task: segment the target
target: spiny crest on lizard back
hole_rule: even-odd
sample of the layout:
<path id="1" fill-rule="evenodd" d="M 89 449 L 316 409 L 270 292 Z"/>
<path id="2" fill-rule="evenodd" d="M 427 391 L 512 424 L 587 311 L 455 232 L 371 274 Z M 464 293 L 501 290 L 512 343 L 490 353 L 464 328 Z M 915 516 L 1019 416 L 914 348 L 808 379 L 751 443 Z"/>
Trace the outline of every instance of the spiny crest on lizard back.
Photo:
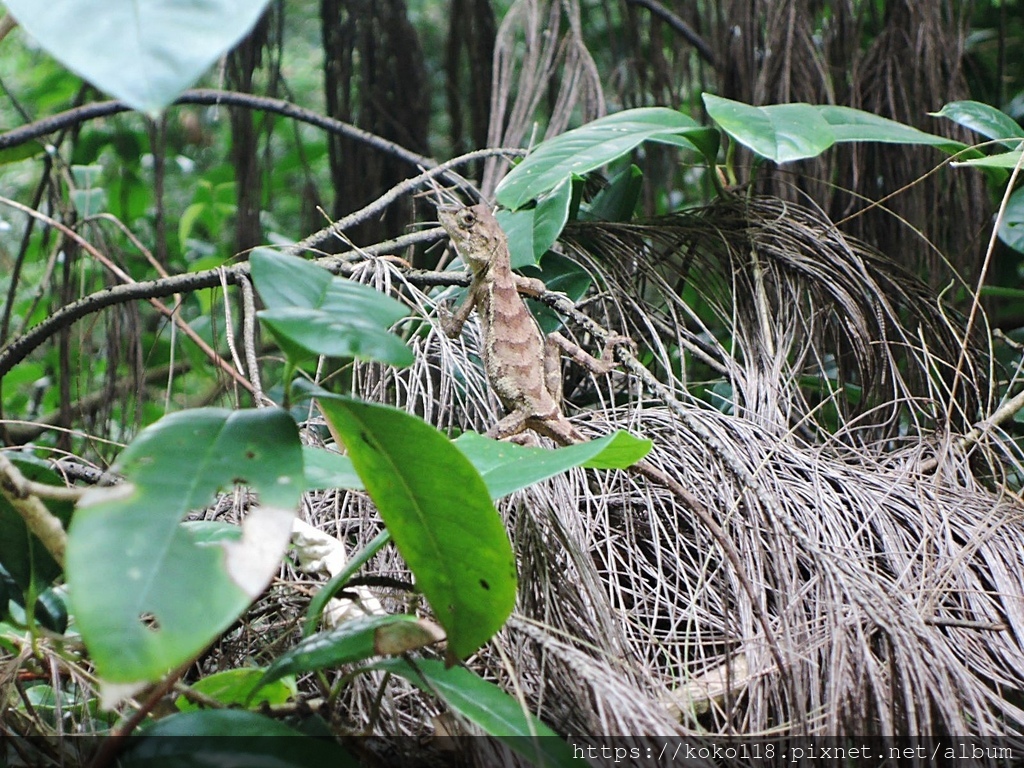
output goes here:
<path id="1" fill-rule="evenodd" d="M 475 272 L 484 269 L 492 264 L 492 254 L 505 245 L 505 234 L 486 204 L 478 204 L 470 207 L 453 205 L 438 205 L 439 220 L 459 254 Z"/>

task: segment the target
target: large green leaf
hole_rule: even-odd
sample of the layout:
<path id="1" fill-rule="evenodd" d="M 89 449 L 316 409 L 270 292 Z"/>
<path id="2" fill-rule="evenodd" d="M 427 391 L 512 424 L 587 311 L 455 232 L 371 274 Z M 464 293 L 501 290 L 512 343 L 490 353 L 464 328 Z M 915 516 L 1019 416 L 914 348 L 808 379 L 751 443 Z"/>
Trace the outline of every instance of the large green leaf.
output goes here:
<path id="1" fill-rule="evenodd" d="M 538 767 L 571 766 L 585 765 L 586 761 L 581 757 L 575 757 L 573 749 L 545 724 L 526 710 L 521 704 L 492 683 L 484 680 L 470 670 L 459 666 L 448 668 L 436 660 L 420 659 L 413 664 L 405 659 L 393 659 L 378 662 L 371 668 L 387 671 L 404 678 L 425 692 L 438 696 L 451 708 L 480 728 L 487 734 L 501 739 L 506 745 Z"/>
<path id="2" fill-rule="evenodd" d="M 302 452 L 295 421 L 278 409 L 232 411 L 210 408 L 175 413 L 146 429 L 122 453 L 112 469 L 126 478 L 120 486 L 91 489 L 81 500 L 70 527 L 66 567 L 77 625 L 101 676 L 108 682 L 130 684 L 155 679 L 195 656 L 256 598 L 276 571 L 289 542 L 293 517 L 303 488 Z M 187 512 L 210 505 L 218 491 L 230 490 L 234 484 L 247 484 L 259 494 L 259 504 L 248 511 L 240 540 L 219 536 L 211 541 L 199 530 L 181 523 Z"/>
<path id="3" fill-rule="evenodd" d="M 517 445 L 506 441 L 497 441 L 475 433 L 464 433 L 454 443 L 466 456 L 484 479 L 492 498 L 496 499 L 577 466 L 605 469 L 628 467 L 643 458 L 650 451 L 651 441 L 635 437 L 624 431 L 618 431 L 608 436 L 555 450 Z"/>
<path id="4" fill-rule="evenodd" d="M 414 359 L 412 353 L 400 339 L 389 332 L 388 328 L 407 314 L 405 307 L 397 301 L 369 287 L 332 275 L 326 270 L 305 260 L 261 247 L 249 256 L 253 280 L 267 308 L 257 313 L 293 361 L 311 355 L 323 355 L 374 360 L 397 366 L 408 366 Z"/>
<path id="5" fill-rule="evenodd" d="M 442 434 L 423 421 L 397 409 L 345 398 L 321 398 L 319 403 L 329 423 L 344 442 L 353 463 L 386 524 L 395 543 L 448 636 L 450 654 L 462 658 L 475 651 L 500 628 L 514 607 L 517 583 L 514 557 L 505 528 L 493 505 L 485 483 L 464 455 Z"/>
<path id="6" fill-rule="evenodd" d="M 258 768 L 355 768 L 360 764 L 335 742 L 311 738 L 276 720 L 255 713 L 239 710 L 224 709 L 176 714 L 162 719 L 129 740 L 116 763 L 123 768 L 211 768 L 243 766 Z"/>
<path id="7" fill-rule="evenodd" d="M 644 141 L 672 135 L 682 137 L 695 149 L 707 153 L 712 143 L 709 130 L 700 126 L 691 118 L 678 111 L 662 107 L 650 107 L 628 110 L 604 117 L 543 142 L 502 180 L 496 191 L 497 201 L 503 206 L 515 210 L 555 188 L 575 174 L 580 175 L 596 169 L 628 153 Z"/>
<path id="8" fill-rule="evenodd" d="M 511 266 L 516 269 L 530 265 L 536 265 L 555 242 L 568 220 L 572 193 L 571 179 L 567 177 L 559 185 L 539 199 L 536 207 L 515 211 L 501 210 L 495 215 L 508 238 Z"/>
<path id="9" fill-rule="evenodd" d="M 836 142 L 868 142 L 927 145 L 937 147 L 951 154 L 967 149 L 966 145 L 941 136 L 927 133 L 908 125 L 861 110 L 841 106 L 823 105 L 816 108 L 832 129 Z"/>
<path id="10" fill-rule="evenodd" d="M 98 88 L 124 101 L 136 109 L 153 112 L 166 106 L 203 74 L 217 59 L 243 37 L 259 18 L 268 0 L 80 0 L 3 0 L 11 13 L 48 53 Z"/>
<path id="11" fill-rule="evenodd" d="M 975 101 L 956 101 L 945 104 L 939 112 L 930 114 L 939 117 L 944 117 L 978 133 L 987 139 L 1002 140 L 1003 144 L 1011 148 L 1017 148 L 1020 144 L 1019 139 L 1024 138 L 1024 129 L 1008 115 L 992 106 Z"/>
<path id="12" fill-rule="evenodd" d="M 729 136 L 761 156 L 777 163 L 782 163 L 814 157 L 831 147 L 836 138 L 832 128 L 819 112 L 817 107 L 807 104 L 785 104 L 757 107 L 705 93 L 703 99 L 708 113 Z"/>
<path id="13" fill-rule="evenodd" d="M 287 675 L 298 675 L 364 660 L 377 655 L 392 655 L 409 651 L 439 641 L 436 625 L 429 626 L 415 616 L 405 615 L 377 615 L 352 618 L 332 629 L 307 637 L 277 658 L 267 669 L 260 685 L 268 685 Z"/>

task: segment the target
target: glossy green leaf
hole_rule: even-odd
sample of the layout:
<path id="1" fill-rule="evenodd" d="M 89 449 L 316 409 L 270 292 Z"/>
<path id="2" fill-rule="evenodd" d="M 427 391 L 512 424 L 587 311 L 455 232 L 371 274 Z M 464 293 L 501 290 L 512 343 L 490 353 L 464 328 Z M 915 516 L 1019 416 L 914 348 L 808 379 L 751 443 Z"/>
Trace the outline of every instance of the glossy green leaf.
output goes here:
<path id="1" fill-rule="evenodd" d="M 306 356 L 323 355 L 374 360 L 397 366 L 408 366 L 415 358 L 401 339 L 389 332 L 388 328 L 409 313 L 401 303 L 369 287 L 332 275 L 321 267 L 308 261 L 261 247 L 250 255 L 252 277 L 267 309 L 258 313 L 261 320 L 271 331 L 293 362 Z"/>
<path id="2" fill-rule="evenodd" d="M 533 240 L 534 263 L 538 263 L 543 256 L 557 240 L 569 218 L 569 212 L 572 195 L 572 188 L 571 177 L 566 179 L 538 200 L 534 219 Z"/>
<path id="3" fill-rule="evenodd" d="M 153 112 L 166 106 L 195 81 L 224 53 L 240 40 L 255 23 L 267 4 L 267 0 L 206 0 L 184 3 L 179 0 L 65 0 L 4 0 L 5 4 L 22 27 L 52 56 L 93 85 L 139 110 Z"/>
<path id="4" fill-rule="evenodd" d="M 975 132 L 988 139 L 1004 140 L 1002 143 L 1011 148 L 1017 148 L 1020 142 L 1013 139 L 1024 138 L 1024 131 L 1018 123 L 1008 115 L 994 107 L 980 102 L 967 100 L 947 103 L 938 113 L 930 113 L 938 117 L 944 117 Z"/>
<path id="5" fill-rule="evenodd" d="M 280 679 L 264 686 L 259 685 L 264 675 L 264 670 L 259 668 L 246 667 L 224 670 L 204 677 L 189 686 L 195 691 L 217 701 L 226 706 L 249 706 L 256 707 L 264 703 L 272 706 L 284 704 L 296 695 L 297 690 L 294 680 Z M 202 708 L 182 695 L 175 700 L 175 706 L 182 712 L 197 711 Z"/>
<path id="6" fill-rule="evenodd" d="M 492 498 L 496 499 L 577 466 L 599 469 L 626 468 L 646 456 L 652 445 L 651 441 L 635 437 L 624 431 L 618 431 L 613 434 L 579 444 L 556 449 L 522 446 L 505 441 L 497 441 L 475 433 L 464 433 L 454 443 L 465 455 L 484 479 Z"/>
<path id="7" fill-rule="evenodd" d="M 552 730 L 496 685 L 483 679 L 468 669 L 458 666 L 447 668 L 437 660 L 419 659 L 413 664 L 405 659 L 397 658 L 376 663 L 372 668 L 387 671 L 404 678 L 425 692 L 436 695 L 452 709 L 480 728 L 488 735 L 501 739 L 510 749 L 523 756 L 534 766 L 578 766 L 588 764 L 584 759 L 575 757 L 573 749 Z"/>
<path id="8" fill-rule="evenodd" d="M 507 238 L 509 248 L 510 262 L 513 269 L 519 269 L 536 263 L 533 245 L 533 231 L 536 208 L 527 208 L 515 211 L 511 211 L 503 209 L 496 212 L 495 216 Z"/>
<path id="9" fill-rule="evenodd" d="M 436 642 L 439 638 L 423 625 L 417 617 L 408 615 L 375 615 L 355 617 L 332 629 L 308 636 L 273 661 L 264 674 L 261 685 L 267 685 L 287 675 L 299 675 L 364 660 L 388 652 L 384 646 L 389 632 L 403 629 L 417 634 L 422 640 L 418 645 L 414 643 L 411 647 L 420 647 Z M 412 648 L 406 647 L 396 652 L 404 652 Z"/>
<path id="10" fill-rule="evenodd" d="M 831 127 L 837 142 L 869 142 L 925 145 L 937 147 L 951 154 L 967 149 L 966 145 L 941 136 L 927 133 L 908 125 L 861 110 L 839 106 L 823 105 L 816 108 Z"/>
<path id="11" fill-rule="evenodd" d="M 305 483 L 307 491 L 333 489 L 338 488 L 356 490 L 362 490 L 364 486 L 355 470 L 349 457 L 327 449 L 310 446 L 303 446 L 303 452 L 305 471 Z"/>
<path id="12" fill-rule="evenodd" d="M 587 209 L 581 212 L 580 219 L 603 221 L 627 222 L 631 220 L 640 198 L 642 187 L 643 173 L 637 166 L 631 164 L 628 168 L 624 169 L 610 180 L 608 185 L 597 194 Z"/>
<path id="13" fill-rule="evenodd" d="M 448 636 L 450 653 L 460 658 L 471 654 L 500 628 L 514 607 L 517 583 L 514 557 L 505 528 L 491 501 L 485 483 L 463 454 L 441 433 L 418 418 L 396 409 L 344 398 L 320 398 L 320 405 L 329 423 L 344 442 L 353 463 L 386 524 L 400 553 L 416 576 L 416 582 Z"/>
<path id="14" fill-rule="evenodd" d="M 1024 254 L 1024 188 L 1020 188 L 1011 194 L 1003 214 L 998 233 L 999 238 L 1008 246 L 1019 252 Z"/>
<path id="15" fill-rule="evenodd" d="M 29 532 L 22 518 L 4 497 L 0 495 L 0 565 L 6 570 L 14 584 L 22 594 L 31 590 L 38 594 L 51 585 L 54 579 L 61 574 L 61 569 L 35 536 Z M 46 484 L 61 487 L 65 485 L 55 473 L 40 461 L 29 455 L 8 454 L 8 457 L 27 479 Z M 73 506 L 68 502 L 56 502 L 51 500 L 46 502 L 47 507 L 66 527 L 71 517 Z"/>
<path id="16" fill-rule="evenodd" d="M 569 218 L 569 212 L 572 195 L 572 186 L 569 178 L 540 199 L 536 207 L 517 211 L 499 210 L 495 216 L 508 238 L 511 266 L 516 269 L 537 264 L 556 241 Z"/>
<path id="17" fill-rule="evenodd" d="M 123 451 L 112 469 L 126 480 L 115 487 L 91 489 L 81 500 L 70 527 L 66 564 L 76 622 L 101 677 L 110 682 L 129 684 L 156 679 L 197 654 L 240 615 L 274 575 L 290 541 L 292 522 L 303 488 L 302 453 L 295 422 L 283 411 L 272 409 L 237 411 L 209 408 L 171 414 L 145 430 Z M 218 492 L 230 490 L 236 484 L 247 484 L 259 494 L 259 504 L 247 512 L 240 541 L 223 536 L 213 542 L 180 522 L 188 512 L 208 506 Z"/>
<path id="18" fill-rule="evenodd" d="M 817 107 L 807 104 L 785 104 L 757 107 L 705 93 L 703 99 L 708 113 L 729 136 L 761 156 L 777 163 L 783 163 L 817 156 L 834 144 L 836 138 L 832 128 L 819 112 Z"/>
<path id="19" fill-rule="evenodd" d="M 348 752 L 332 741 L 311 738 L 274 719 L 243 710 L 221 709 L 176 714 L 162 719 L 129 740 L 117 760 L 119 768 L 217 768 L 222 767 L 285 768 L 356 768 L 359 764 Z"/>
<path id="20" fill-rule="evenodd" d="M 581 175 L 598 168 L 628 153 L 644 141 L 663 135 L 696 136 L 704 138 L 707 130 L 679 111 L 661 107 L 650 107 L 628 110 L 604 117 L 543 142 L 502 180 L 496 191 L 497 202 L 511 210 L 515 210 L 549 192 L 575 174 Z"/>

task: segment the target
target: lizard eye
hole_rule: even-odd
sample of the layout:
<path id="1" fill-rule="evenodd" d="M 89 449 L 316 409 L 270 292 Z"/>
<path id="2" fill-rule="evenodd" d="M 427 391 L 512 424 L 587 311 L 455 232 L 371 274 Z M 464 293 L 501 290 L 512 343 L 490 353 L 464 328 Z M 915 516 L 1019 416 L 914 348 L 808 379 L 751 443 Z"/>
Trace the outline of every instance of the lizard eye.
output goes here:
<path id="1" fill-rule="evenodd" d="M 476 222 L 476 216 L 471 210 L 465 209 L 458 214 L 458 222 L 460 226 L 467 229 L 473 226 Z"/>

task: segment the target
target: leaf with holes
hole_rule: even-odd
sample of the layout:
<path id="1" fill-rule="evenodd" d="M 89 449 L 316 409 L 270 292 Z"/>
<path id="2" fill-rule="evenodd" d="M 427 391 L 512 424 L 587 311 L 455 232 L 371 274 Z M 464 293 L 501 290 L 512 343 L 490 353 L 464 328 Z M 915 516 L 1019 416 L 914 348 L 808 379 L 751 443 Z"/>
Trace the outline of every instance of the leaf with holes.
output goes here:
<path id="1" fill-rule="evenodd" d="M 171 414 L 143 431 L 122 453 L 111 470 L 126 478 L 119 486 L 92 489 L 82 498 L 70 526 L 66 568 L 78 628 L 102 679 L 128 687 L 159 678 L 169 670 L 190 660 L 230 624 L 258 596 L 275 573 L 290 541 L 292 522 L 303 488 L 303 460 L 296 424 L 288 414 L 276 409 L 237 411 L 209 408 Z M 259 494 L 259 504 L 249 509 L 239 537 L 211 536 L 181 523 L 187 512 L 209 506 L 217 493 L 246 484 Z"/>
<path id="2" fill-rule="evenodd" d="M 345 398 L 320 397 L 319 404 L 335 434 L 341 437 L 356 469 L 387 526 L 397 548 L 416 577 L 416 583 L 432 607 L 449 640 L 449 653 L 463 659 L 485 643 L 503 624 L 514 607 L 517 583 L 514 557 L 506 530 L 490 499 L 486 485 L 469 461 L 442 433 L 420 419 L 397 409 Z"/>
<path id="3" fill-rule="evenodd" d="M 269 0 L 203 0 L 199 3 L 176 0 L 53 0 L 43 3 L 36 0 L 3 0 L 10 12 L 43 48 L 65 66 L 97 87 L 141 111 L 155 112 L 169 104 L 204 73 L 224 53 L 237 43 L 257 21 Z"/>

